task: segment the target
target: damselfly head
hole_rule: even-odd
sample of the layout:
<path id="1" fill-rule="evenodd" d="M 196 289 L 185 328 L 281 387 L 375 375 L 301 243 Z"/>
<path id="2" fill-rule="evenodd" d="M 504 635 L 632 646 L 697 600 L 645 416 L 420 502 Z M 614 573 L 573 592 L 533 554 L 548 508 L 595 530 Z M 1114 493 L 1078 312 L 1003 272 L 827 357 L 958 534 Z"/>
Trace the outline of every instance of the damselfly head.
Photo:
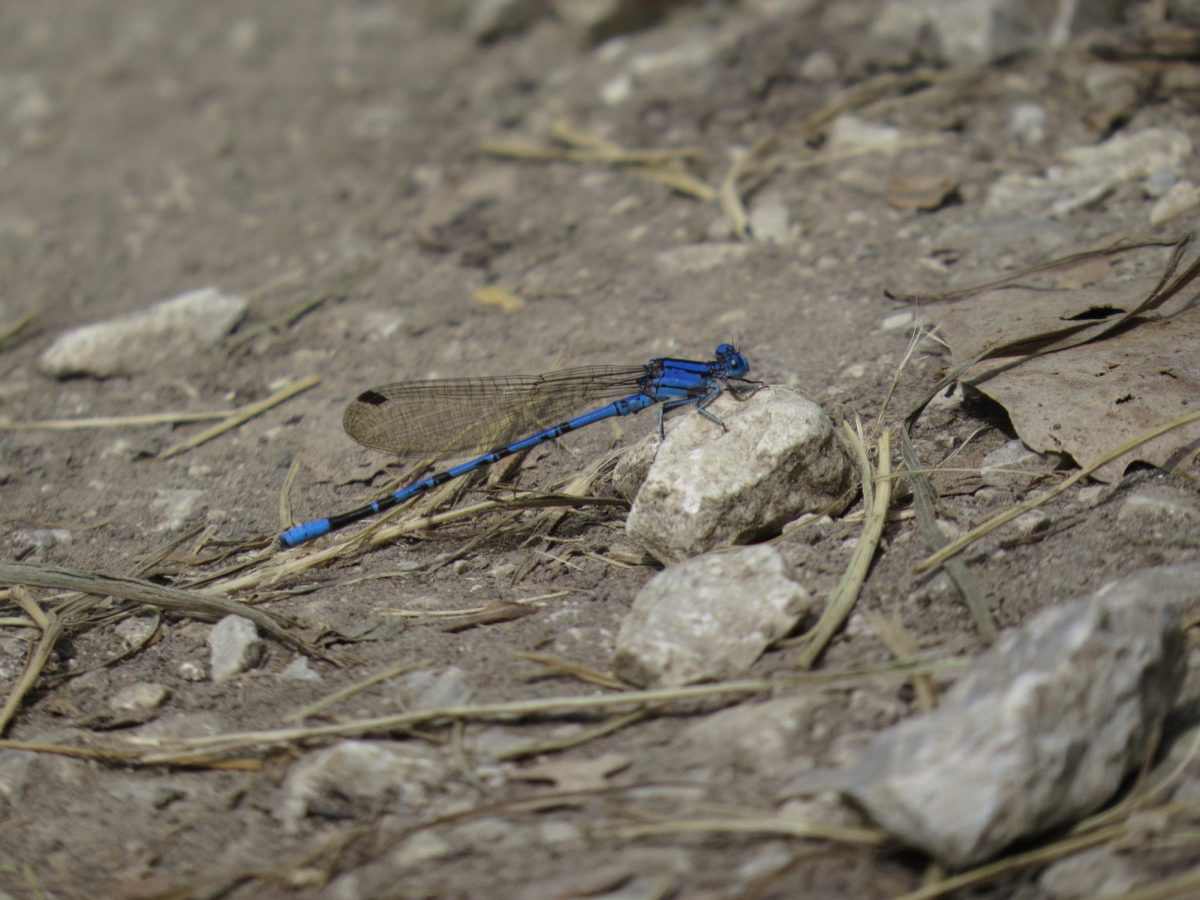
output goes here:
<path id="1" fill-rule="evenodd" d="M 749 364 L 745 357 L 731 344 L 723 343 L 716 348 L 716 359 L 723 369 L 725 377 L 734 378 L 742 378 L 749 372 Z"/>

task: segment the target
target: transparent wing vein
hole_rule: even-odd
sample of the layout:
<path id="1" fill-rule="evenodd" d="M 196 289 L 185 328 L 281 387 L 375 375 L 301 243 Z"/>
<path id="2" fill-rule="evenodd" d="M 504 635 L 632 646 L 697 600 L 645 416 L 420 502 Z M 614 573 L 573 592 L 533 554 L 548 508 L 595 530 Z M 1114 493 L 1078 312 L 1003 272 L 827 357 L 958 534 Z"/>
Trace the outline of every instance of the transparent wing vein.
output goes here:
<path id="1" fill-rule="evenodd" d="M 646 366 L 612 367 L 594 366 L 563 370 L 535 376 L 507 376 L 393 383 L 367 390 L 348 405 L 342 422 L 347 433 L 361 445 L 402 456 L 442 456 L 483 451 L 501 446 L 554 425 L 587 406 L 639 392 Z"/>

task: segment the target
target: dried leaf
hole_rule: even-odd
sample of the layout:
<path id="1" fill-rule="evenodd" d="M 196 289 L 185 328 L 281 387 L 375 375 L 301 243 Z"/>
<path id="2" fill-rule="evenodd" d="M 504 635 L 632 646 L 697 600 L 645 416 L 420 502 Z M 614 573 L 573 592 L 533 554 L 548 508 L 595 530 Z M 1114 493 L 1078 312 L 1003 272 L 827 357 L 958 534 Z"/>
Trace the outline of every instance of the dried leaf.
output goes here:
<path id="1" fill-rule="evenodd" d="M 1124 441 L 1200 405 L 1200 367 L 1195 350 L 1200 338 L 1200 310 L 1183 290 L 1199 271 L 1195 260 L 1179 273 L 1187 238 L 1175 243 L 1157 242 L 1132 243 L 1071 257 L 938 298 L 926 311 L 951 349 L 956 367 L 988 359 L 1006 358 L 1001 364 L 973 365 L 962 378 L 1005 406 L 1022 441 L 1039 452 L 1065 452 L 1082 465 Z M 1098 478 L 1117 478 L 1131 462 L 1142 461 L 1161 466 L 1195 465 L 1200 429 L 1191 426 L 1168 433 L 1098 470 Z"/>
<path id="2" fill-rule="evenodd" d="M 522 298 L 505 288 L 495 285 L 481 287 L 472 294 L 476 300 L 482 304 L 496 307 L 508 313 L 517 312 L 525 306 L 525 302 Z"/>
<path id="3" fill-rule="evenodd" d="M 910 210 L 933 211 L 945 205 L 956 192 L 958 188 L 957 180 L 946 176 L 925 174 L 893 178 L 887 185 L 885 196 L 888 203 L 901 210 Z"/>
<path id="4" fill-rule="evenodd" d="M 1016 369 L 982 383 L 978 387 L 1006 408 L 1021 439 L 1036 452 L 1066 452 L 1083 464 L 1114 446 L 1200 404 L 1200 306 L 1162 320 L 1143 323 L 1107 340 L 1033 358 Z M 1200 468 L 1200 424 L 1166 434 L 1098 470 L 1093 476 L 1102 480 L 1116 480 L 1130 463 L 1141 461 L 1165 468 Z"/>
<path id="5" fill-rule="evenodd" d="M 466 616 L 450 625 L 445 626 L 442 630 L 448 633 L 456 633 L 480 626 L 500 623 L 510 621 L 538 613 L 538 607 L 520 603 L 507 601 L 498 601 L 490 604 L 479 612 Z"/>

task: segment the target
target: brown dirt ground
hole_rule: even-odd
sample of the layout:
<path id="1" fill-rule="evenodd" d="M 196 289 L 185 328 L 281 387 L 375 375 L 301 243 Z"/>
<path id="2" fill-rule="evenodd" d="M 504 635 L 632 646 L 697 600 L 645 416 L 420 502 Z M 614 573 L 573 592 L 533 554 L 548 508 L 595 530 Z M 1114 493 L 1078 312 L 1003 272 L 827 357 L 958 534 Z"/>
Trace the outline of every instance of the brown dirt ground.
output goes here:
<path id="1" fill-rule="evenodd" d="M 984 221 L 978 211 L 985 189 L 1002 171 L 1035 171 L 1061 148 L 1099 140 L 1077 85 L 1085 50 L 1014 59 L 936 103 L 898 103 L 871 116 L 946 143 L 832 166 L 781 166 L 762 185 L 785 201 L 798 234 L 790 243 L 749 243 L 743 256 L 700 272 L 674 270 L 659 254 L 686 245 L 731 240 L 719 208 L 618 169 L 489 159 L 476 148 L 495 134 L 542 135 L 559 116 L 631 148 L 696 147 L 695 173 L 717 185 L 731 149 L 776 133 L 806 153 L 799 126 L 846 86 L 880 69 L 860 38 L 878 3 L 823 3 L 781 24 L 734 5 L 698 4 L 613 48 L 591 49 L 551 18 L 514 37 L 481 47 L 443 3 L 134 0 L 61 4 L 7 0 L 0 9 L 0 76 L 35 78 L 49 105 L 32 113 L 0 108 L 0 319 L 37 318 L 0 352 L 3 415 L 19 420 L 224 408 L 262 398 L 285 379 L 317 374 L 320 385 L 215 440 L 164 462 L 154 455 L 203 426 L 2 434 L 3 558 L 125 575 L 184 530 L 168 513 L 191 497 L 185 518 L 236 542 L 278 532 L 280 489 L 294 457 L 305 463 L 292 497 L 298 518 L 340 510 L 374 495 L 400 469 L 350 443 L 338 425 L 345 400 L 369 385 L 410 378 L 514 372 L 672 355 L 704 358 L 730 338 L 750 356 L 756 378 L 800 386 L 839 419 L 877 417 L 909 336 L 880 326 L 895 311 L 884 289 L 937 290 L 1085 246 L 1145 220 L 1146 199 L 1130 188 L 1061 221 Z M 689 758 L 679 739 L 708 706 L 675 709 L 551 758 L 586 760 L 612 751 L 629 759 L 604 790 L 537 809 L 508 805 L 548 790 L 486 763 L 486 742 L 555 735 L 563 720 L 439 727 L 394 741 L 427 742 L 444 768 L 416 805 L 388 797 L 310 817 L 289 833 L 275 816 L 282 779 L 301 747 L 257 754 L 264 768 L 251 773 L 131 767 L 40 755 L 19 800 L 0 795 L 0 888 L 15 896 L 143 896 L 215 882 L 234 896 L 553 896 L 660 885 L 679 896 L 735 896 L 774 871 L 764 896 L 889 897 L 921 885 L 925 864 L 915 855 L 756 834 L 623 837 L 610 829 L 647 815 L 692 817 L 732 808 L 770 814 L 787 797 L 779 775 L 724 758 Z M 114 624 L 103 620 L 67 636 L 5 737 L 76 744 L 139 724 L 114 720 L 107 701 L 121 686 L 150 680 L 172 692 L 155 717 L 208 716 L 217 732 L 277 726 L 282 714 L 406 659 L 462 668 L 474 703 L 597 691 L 513 658 L 510 650 L 550 652 L 604 671 L 619 620 L 653 568 L 613 566 L 601 557 L 624 547 L 620 511 L 597 509 L 572 515 L 557 535 L 573 544 L 524 544 L 525 532 L 490 538 L 432 573 L 421 568 L 483 532 L 486 519 L 356 556 L 314 574 L 325 586 L 270 607 L 341 638 L 326 647 L 345 667 L 312 662 L 324 680 L 298 683 L 274 677 L 297 654 L 274 640 L 254 673 L 222 684 L 185 679 L 181 662 L 207 663 L 207 625 L 169 618 L 146 649 L 81 678 L 70 677 L 125 652 Z M 1122 496 L 1153 483 L 1197 494 L 1192 480 L 1143 469 L 1085 503 L 1069 492 L 1047 510 L 1056 526 L 1035 540 L 990 539 L 967 558 L 1001 627 L 1141 566 L 1195 559 L 1200 533 L 1142 541 L 1117 520 Z M 176 360 L 148 375 L 57 382 L 38 373 L 36 356 L 59 332 L 210 283 L 252 298 L 246 332 L 366 265 L 366 274 L 291 325 Z M 921 651 L 969 653 L 982 649 L 968 614 L 944 578 L 910 573 L 923 548 L 910 522 L 890 525 L 859 604 L 898 615 Z M 913 711 L 911 687 L 883 680 L 823 691 L 792 751 L 806 765 L 837 764 L 866 734 Z M 1002 409 L 983 402 L 934 406 L 917 431 L 924 458 L 935 459 L 986 424 L 959 464 L 969 468 L 1013 436 Z M 817 598 L 829 594 L 849 557 L 859 527 L 835 520 L 780 544 Z M 384 614 L 399 609 L 435 610 L 565 591 L 537 615 L 456 633 Z M 613 438 L 602 427 L 533 453 L 518 474 L 521 486 L 545 486 L 578 470 Z M 716 48 L 707 64 L 644 74 L 623 103 L 608 105 L 598 91 L 635 57 L 693 43 Z M 958 200 L 931 213 L 894 209 L 876 189 L 889 175 L 950 172 Z M 965 526 L 1018 497 L 967 477 L 943 484 L 942 517 Z M 1131 126 L 1169 125 L 1200 139 L 1193 100 L 1161 93 L 1131 113 Z M 888 653 L 859 619 L 822 659 L 827 670 L 888 661 Z M 927 343 L 908 367 L 887 415 L 892 422 L 944 371 L 945 357 Z M 1048 144 L 1029 152 L 1005 128 L 1011 105 L 1030 99 L 1047 107 Z M 329 713 L 335 719 L 396 713 L 405 701 L 395 683 L 365 691 Z M 457 812 L 463 818 L 431 828 L 451 849 L 415 863 L 395 853 L 413 827 Z M 6 693 L 22 667 L 31 632 L 5 627 L 0 652 Z M 985 896 L 1039 896 L 1034 868 L 987 886 Z M 515 313 L 477 302 L 475 288 L 502 283 L 526 300 Z M 805 80 L 799 65 L 818 49 L 834 58 L 834 82 Z M 320 884 L 288 883 L 254 870 L 296 864 Z M 750 675 L 792 672 L 792 655 L 768 652 Z M 366 829 L 338 853 L 303 857 L 359 826 Z M 517 584 L 512 574 L 533 555 L 540 564 Z M 652 422 L 621 422 L 626 442 Z M 349 575 L 395 575 L 334 586 Z"/>

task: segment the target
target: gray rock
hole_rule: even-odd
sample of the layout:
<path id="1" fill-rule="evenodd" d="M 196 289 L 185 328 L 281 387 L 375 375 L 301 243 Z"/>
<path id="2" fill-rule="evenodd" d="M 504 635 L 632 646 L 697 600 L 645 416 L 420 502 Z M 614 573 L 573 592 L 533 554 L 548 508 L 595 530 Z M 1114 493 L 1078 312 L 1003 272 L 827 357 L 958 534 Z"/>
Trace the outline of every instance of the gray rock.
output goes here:
<path id="1" fill-rule="evenodd" d="M 1057 14 L 1050 37 L 1052 46 L 1062 47 L 1074 37 L 1092 29 L 1121 25 L 1128 11 L 1136 5 L 1135 0 L 1057 0 Z M 1028 0 L 1034 4 L 1038 0 Z"/>
<path id="2" fill-rule="evenodd" d="M 16 629 L 12 629 L 10 633 L 6 634 L 0 633 L 0 679 L 4 679 L 6 684 L 10 679 L 15 679 L 23 669 L 28 651 L 28 642 L 16 636 Z"/>
<path id="3" fill-rule="evenodd" d="M 184 660 L 179 663 L 178 670 L 179 676 L 185 681 L 196 683 L 205 680 L 205 675 L 204 666 L 199 662 L 192 660 Z"/>
<path id="4" fill-rule="evenodd" d="M 1168 19 L 1192 27 L 1200 27 L 1200 0 L 1167 0 L 1166 9 Z"/>
<path id="5" fill-rule="evenodd" d="M 0 115 L 11 124 L 20 126 L 40 123 L 50 118 L 56 110 L 42 82 L 31 72 L 0 74 Z"/>
<path id="6" fill-rule="evenodd" d="M 744 543 L 779 530 L 785 523 L 805 513 L 824 509 L 837 499 L 851 483 L 851 464 L 828 415 L 815 403 L 790 388 L 774 386 L 741 401 L 723 393 L 708 409 L 726 422 L 727 432 L 699 414 L 677 416 L 633 502 L 626 526 L 628 535 L 663 562 L 677 561 L 728 543 Z"/>
<path id="7" fill-rule="evenodd" d="M 632 503 L 645 480 L 656 455 L 659 445 L 657 434 L 652 434 L 624 449 L 618 458 L 612 473 L 612 484 L 617 493 Z M 666 425 L 666 433 L 673 433 L 675 424 L 673 419 L 668 419 Z M 681 413 L 687 415 L 693 411 L 688 410 Z"/>
<path id="8" fill-rule="evenodd" d="M 1079 80 L 1089 100 L 1108 109 L 1126 108 L 1135 103 L 1142 88 L 1138 85 L 1142 77 L 1137 70 L 1132 67 L 1114 63 L 1094 63 L 1084 67 Z"/>
<path id="9" fill-rule="evenodd" d="M 554 7 L 559 17 L 570 25 L 584 32 L 589 42 L 596 43 L 649 26 L 660 19 L 671 4 L 679 0 L 554 0 Z"/>
<path id="10" fill-rule="evenodd" d="M 506 34 L 521 32 L 549 10 L 549 0 L 475 0 L 466 14 L 466 29 L 477 39 L 483 41 L 492 40 Z"/>
<path id="11" fill-rule="evenodd" d="M 1118 580 L 1107 583 L 1097 590 L 1095 596 L 1107 602 L 1133 604 L 1140 602 L 1149 597 L 1168 607 L 1172 614 L 1179 617 L 1190 614 L 1196 604 L 1200 602 L 1200 562 L 1142 568 Z"/>
<path id="12" fill-rule="evenodd" d="M 1123 532 L 1139 542 L 1156 542 L 1166 540 L 1182 532 L 1190 532 L 1200 526 L 1200 506 L 1192 495 L 1169 487 L 1152 486 L 1135 491 L 1123 499 L 1117 514 L 1118 525 Z"/>
<path id="13" fill-rule="evenodd" d="M 110 698 L 109 705 L 113 710 L 120 712 L 136 712 L 156 709 L 164 703 L 170 695 L 170 691 L 165 685 L 151 682 L 138 682 L 120 689 Z"/>
<path id="14" fill-rule="evenodd" d="M 158 626 L 157 620 L 152 616 L 133 616 L 119 621 L 114 628 L 115 633 L 120 637 L 128 648 L 140 646 L 148 640 Z"/>
<path id="15" fill-rule="evenodd" d="M 5 819 L 9 821 L 24 798 L 26 790 L 45 784 L 51 784 L 72 793 L 88 774 L 89 764 L 85 761 L 57 755 L 17 750 L 0 750 L 0 810 L 4 810 L 7 803 L 14 809 L 5 812 Z M 81 741 L 81 733 L 75 729 L 57 728 L 28 736 L 28 741 L 37 744 L 52 744 L 78 745 Z"/>
<path id="16" fill-rule="evenodd" d="M 208 634 L 208 642 L 211 649 L 211 677 L 214 682 L 224 681 L 254 667 L 261 660 L 265 648 L 252 621 L 241 616 L 229 615 L 217 622 Z"/>
<path id="17" fill-rule="evenodd" d="M 481 168 L 465 181 L 455 184 L 438 184 L 431 193 L 417 222 L 417 232 L 423 242 L 432 246 L 440 246 L 441 232 L 471 218 L 482 205 L 500 203 L 514 196 L 517 190 L 517 174 L 511 167 L 491 166 Z"/>
<path id="18" fill-rule="evenodd" d="M 704 31 L 687 36 L 681 33 L 671 45 L 663 49 L 641 52 L 633 55 L 628 64 L 629 73 L 638 81 L 644 81 L 666 73 L 689 69 L 702 73 L 704 68 L 711 65 L 714 57 L 719 50 L 718 45 L 712 41 L 708 32 Z"/>
<path id="19" fill-rule="evenodd" d="M 665 275 L 674 276 L 697 274 L 741 262 L 751 251 L 750 245 L 739 242 L 688 244 L 687 245 L 662 251 L 656 255 L 656 263 Z"/>
<path id="20" fill-rule="evenodd" d="M 1162 197 L 1157 200 L 1150 210 L 1149 218 L 1151 226 L 1157 226 L 1194 210 L 1200 207 L 1200 187 L 1187 180 L 1177 182 L 1168 189 Z"/>
<path id="21" fill-rule="evenodd" d="M 777 17 L 800 16 L 809 12 L 816 6 L 819 0 L 742 0 L 739 5 L 764 17 Z"/>
<path id="22" fill-rule="evenodd" d="M 1148 735 L 1158 726 L 1176 698 L 1184 675 L 1184 643 L 1175 612 L 1181 594 L 1200 592 L 1199 566 L 1163 571 L 1147 570 L 1105 587 L 1091 597 L 1041 612 L 1020 629 L 1007 634 L 946 694 L 937 712 L 905 721 L 879 734 L 846 775 L 844 791 L 878 823 L 903 842 L 919 848 L 953 869 L 987 860 L 1015 840 L 1085 816 L 1110 800 L 1128 772 L 1139 764 Z"/>
<path id="23" fill-rule="evenodd" d="M 318 682 L 322 680 L 320 673 L 310 667 L 308 659 L 302 656 L 298 656 L 278 673 L 278 678 L 285 681 L 304 682 Z"/>
<path id="24" fill-rule="evenodd" d="M 140 739 L 155 741 L 167 741 L 200 737 L 210 737 L 229 731 L 231 725 L 214 712 L 206 711 L 191 713 L 178 713 L 164 716 L 131 730 L 130 733 Z"/>
<path id="25" fill-rule="evenodd" d="M 1011 110 L 1007 127 L 1009 132 L 1023 145 L 1027 147 L 1038 147 L 1045 141 L 1045 130 L 1047 115 L 1045 107 L 1041 104 L 1029 102 L 1016 103 Z"/>
<path id="26" fill-rule="evenodd" d="M 399 870 L 413 869 L 429 861 L 443 858 L 453 853 L 453 847 L 447 841 L 431 830 L 419 830 L 389 853 L 388 858 L 390 865 Z"/>
<path id="27" fill-rule="evenodd" d="M 776 549 L 765 545 L 703 556 L 668 568 L 651 579 L 638 594 L 620 629 L 612 664 L 619 677 L 639 686 L 672 686 L 730 677 L 745 671 L 771 643 L 789 633 L 810 607 L 809 593 Z"/>
<path id="28" fill-rule="evenodd" d="M 1040 510 L 1034 510 L 1018 516 L 1013 522 L 1011 527 L 1018 538 L 1031 538 L 1049 530 L 1053 522 L 1052 518 Z"/>
<path id="29" fill-rule="evenodd" d="M 155 531 L 170 531 L 180 528 L 192 518 L 196 506 L 207 498 L 207 493 L 199 489 L 156 489 L 150 505 L 154 512 L 163 516 L 163 520 L 156 526 Z"/>
<path id="30" fill-rule="evenodd" d="M 1097 847 L 1068 857 L 1049 866 L 1039 878 L 1038 885 L 1052 900 L 1084 900 L 1125 894 L 1134 888 L 1153 879 L 1148 873 L 1138 872 L 1125 857 L 1108 847 Z"/>
<path id="31" fill-rule="evenodd" d="M 215 345 L 245 314 L 248 305 L 243 298 L 225 293 L 214 287 L 205 287 L 160 302 L 144 310 L 74 329 L 61 335 L 39 358 L 39 368 L 47 375 L 62 377 L 83 374 L 101 378 L 150 371 L 172 360 L 190 355 Z"/>
<path id="32" fill-rule="evenodd" d="M 341 818 L 372 813 L 399 803 L 415 808 L 426 800 L 429 785 L 440 777 L 441 766 L 424 748 L 355 740 L 349 740 L 309 754 L 294 764 L 285 779 L 274 813 L 289 832 L 295 831 L 304 817 L 311 814 Z"/>
<path id="33" fill-rule="evenodd" d="M 891 0 L 871 27 L 872 37 L 890 43 L 914 47 L 925 34 L 932 35 L 939 61 L 962 65 L 981 65 L 1022 50 L 1061 45 L 1085 29 L 1118 23 L 1127 0 L 1060 0 L 1053 2 L 1046 0 Z"/>
<path id="34" fill-rule="evenodd" d="M 1148 198 L 1155 199 L 1161 198 L 1177 184 L 1181 182 L 1175 172 L 1165 169 L 1158 169 L 1149 174 L 1140 183 L 1143 192 Z"/>
<path id="35" fill-rule="evenodd" d="M 858 828 L 869 827 L 869 823 L 859 811 L 845 802 L 844 798 L 837 791 L 825 791 L 803 799 L 791 799 L 780 804 L 777 809 L 777 814 L 782 817 L 849 828 Z"/>
<path id="36" fill-rule="evenodd" d="M 803 78 L 812 82 L 830 82 L 837 78 L 839 73 L 839 67 L 835 57 L 828 50 L 818 49 L 809 54 L 800 65 L 800 73 Z"/>
<path id="37" fill-rule="evenodd" d="M 833 155 L 845 154 L 850 155 L 867 151 L 877 152 L 889 155 L 896 153 L 900 149 L 903 134 L 899 128 L 886 124 L 873 122 L 850 114 L 842 114 L 831 123 L 827 141 L 827 151 Z"/>
<path id="38" fill-rule="evenodd" d="M 749 221 L 750 231 L 755 240 L 770 243 L 784 243 L 791 239 L 790 216 L 787 206 L 782 197 L 775 193 L 769 193 L 755 201 L 749 210 Z"/>
<path id="39" fill-rule="evenodd" d="M 989 216 L 1002 217 L 1018 215 L 1027 218 L 1062 217 L 1098 201 L 1120 184 L 1145 179 L 1162 170 L 1178 177 L 1182 174 L 1192 154 L 1192 142 L 1184 132 L 1163 128 L 1148 128 L 1137 132 L 1117 134 L 1099 145 L 1083 145 L 1068 149 L 1060 155 L 1060 161 L 1038 176 L 1014 172 L 1004 175 L 992 185 L 985 202 L 985 211 Z"/>
<path id="40" fill-rule="evenodd" d="M 1044 474 L 1055 470 L 1063 458 L 1057 454 L 1039 454 L 1029 449 L 1019 440 L 1011 440 L 1001 447 L 987 454 L 982 461 L 980 474 L 984 484 L 993 487 L 1011 488 L 1019 490 L 1027 489 Z"/>
<path id="41" fill-rule="evenodd" d="M 449 666 L 441 670 L 426 669 L 411 673 L 403 679 L 402 689 L 408 700 L 407 705 L 413 709 L 428 709 L 449 707 L 463 704 L 467 701 L 473 689 L 466 672 L 458 666 Z"/>
<path id="42" fill-rule="evenodd" d="M 813 693 L 781 697 L 758 703 L 745 703 L 707 716 L 684 730 L 681 739 L 683 752 L 692 754 L 705 766 L 732 765 L 737 768 L 774 776 L 792 770 L 795 757 L 809 731 L 814 711 L 824 699 Z"/>

